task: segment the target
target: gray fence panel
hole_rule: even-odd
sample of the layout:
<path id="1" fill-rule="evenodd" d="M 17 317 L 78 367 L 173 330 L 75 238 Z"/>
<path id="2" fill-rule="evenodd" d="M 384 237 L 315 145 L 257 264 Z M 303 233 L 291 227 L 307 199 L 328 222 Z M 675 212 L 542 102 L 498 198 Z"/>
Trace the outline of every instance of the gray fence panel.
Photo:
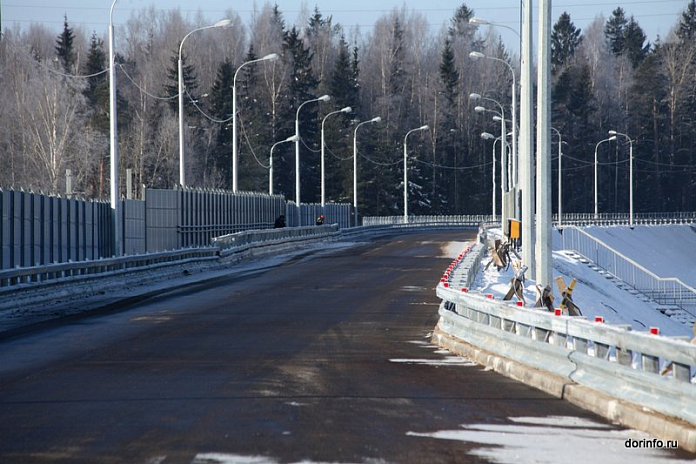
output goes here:
<path id="1" fill-rule="evenodd" d="M 13 230 L 13 241 L 12 266 L 22 266 L 22 248 L 23 232 L 22 209 L 23 203 L 22 201 L 24 193 L 22 192 L 14 192 L 12 200 L 13 208 L 12 212 Z"/>
<path id="2" fill-rule="evenodd" d="M 182 197 L 180 191 L 168 190 L 147 189 L 145 197 L 146 209 L 146 247 L 148 252 L 171 250 L 180 248 L 179 230 L 181 217 L 179 215 L 182 208 Z"/>
<path id="3" fill-rule="evenodd" d="M 140 200 L 126 199 L 123 203 L 124 241 L 124 254 L 141 254 L 146 252 L 146 239 L 145 202 Z"/>

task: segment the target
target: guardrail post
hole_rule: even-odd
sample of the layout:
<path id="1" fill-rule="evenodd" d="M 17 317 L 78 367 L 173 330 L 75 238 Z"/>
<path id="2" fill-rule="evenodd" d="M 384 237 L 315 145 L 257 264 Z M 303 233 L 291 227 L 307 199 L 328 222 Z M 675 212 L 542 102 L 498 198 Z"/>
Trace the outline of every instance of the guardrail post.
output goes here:
<path id="1" fill-rule="evenodd" d="M 642 355 L 642 367 L 645 372 L 655 373 L 659 373 L 659 357 L 643 354 Z"/>
<path id="2" fill-rule="evenodd" d="M 589 340 L 576 337 L 575 338 L 574 336 L 573 341 L 574 350 L 583 353 L 583 354 L 587 354 L 588 345 L 588 341 Z"/>
<path id="3" fill-rule="evenodd" d="M 616 357 L 618 364 L 626 366 L 630 366 L 632 363 L 633 354 L 631 350 L 624 349 L 616 346 Z"/>
<path id="4" fill-rule="evenodd" d="M 674 378 L 676 381 L 690 383 L 691 381 L 691 371 L 689 366 L 677 363 L 673 363 Z"/>

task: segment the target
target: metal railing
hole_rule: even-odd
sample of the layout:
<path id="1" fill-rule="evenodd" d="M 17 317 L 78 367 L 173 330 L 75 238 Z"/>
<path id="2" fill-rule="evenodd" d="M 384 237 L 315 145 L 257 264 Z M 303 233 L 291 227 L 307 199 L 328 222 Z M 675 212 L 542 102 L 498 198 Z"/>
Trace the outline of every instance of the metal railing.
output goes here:
<path id="1" fill-rule="evenodd" d="M 631 216 L 627 213 L 601 213 L 595 216 L 593 213 L 563 213 L 561 225 L 569 225 L 582 226 L 595 225 L 606 226 L 629 225 Z M 641 225 L 689 224 L 696 223 L 696 212 L 670 212 L 668 213 L 640 213 L 634 214 L 634 224 Z M 553 223 L 558 226 L 558 217 L 555 213 L 553 216 Z"/>
<path id="2" fill-rule="evenodd" d="M 319 239 L 336 235 L 339 229 L 337 224 L 330 225 L 297 227 L 289 227 L 274 229 L 244 231 L 215 238 L 211 241 L 211 245 L 221 250 L 221 255 L 224 256 L 240 249 L 254 245 L 258 245 L 291 242 L 300 240 Z"/>
<path id="3" fill-rule="evenodd" d="M 81 277 L 91 277 L 112 275 L 136 269 L 148 269 L 178 263 L 183 263 L 193 260 L 200 261 L 217 259 L 220 251 L 218 247 L 209 247 L 205 248 L 194 248 L 162 252 L 99 259 L 93 260 L 52 264 L 4 270 L 0 270 L 0 288 L 7 287 L 15 288 L 23 284 L 38 284 L 62 281 L 69 279 L 75 280 Z"/>
<path id="4" fill-rule="evenodd" d="M 402 216 L 392 216 L 364 217 L 362 224 L 364 226 L 400 225 L 425 226 L 436 226 L 457 225 L 477 227 L 483 222 L 489 222 L 495 219 L 490 215 L 434 215 L 432 216 L 409 216 L 407 220 Z"/>
<path id="5" fill-rule="evenodd" d="M 598 266 L 635 289 L 661 304 L 679 307 L 692 315 L 696 315 L 696 289 L 688 285 L 677 278 L 666 278 L 658 276 L 633 260 L 624 255 L 588 233 L 574 226 L 565 227 L 562 236 L 562 245 L 563 249 L 575 251 Z"/>
<path id="6" fill-rule="evenodd" d="M 541 310 L 518 307 L 512 303 L 492 300 L 478 293 L 464 292 L 455 288 L 446 288 L 442 282 L 437 289 L 437 294 L 443 301 L 439 313 L 441 317 L 438 328 L 447 334 L 501 356 L 568 379 L 614 397 L 696 424 L 696 385 L 691 384 L 696 368 L 696 346 L 679 337 L 667 337 L 632 331 L 630 327 L 590 322 L 581 317 L 559 316 Z"/>

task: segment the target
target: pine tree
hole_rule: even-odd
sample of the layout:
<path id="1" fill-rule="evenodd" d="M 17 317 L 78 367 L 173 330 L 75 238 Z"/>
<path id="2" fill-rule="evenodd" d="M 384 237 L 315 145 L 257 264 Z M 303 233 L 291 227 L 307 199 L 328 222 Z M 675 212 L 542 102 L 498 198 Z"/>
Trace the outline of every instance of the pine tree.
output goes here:
<path id="1" fill-rule="evenodd" d="M 632 16 L 625 29 L 625 52 L 635 69 L 647 55 L 650 49 L 650 44 L 645 44 L 646 36 L 644 32 Z"/>
<path id="2" fill-rule="evenodd" d="M 105 71 L 106 66 L 106 56 L 103 41 L 97 37 L 96 33 L 92 33 L 89 50 L 85 64 L 82 71 L 85 75 L 92 76 L 87 79 L 87 86 L 83 92 L 91 109 L 92 115 L 90 119 L 90 125 L 95 128 L 100 132 L 107 133 L 109 129 L 109 93 L 107 75 Z"/>
<path id="3" fill-rule="evenodd" d="M 551 54 L 552 72 L 555 74 L 565 65 L 569 62 L 574 55 L 576 50 L 582 41 L 581 30 L 575 27 L 568 12 L 564 12 L 553 27 L 551 38 Z"/>
<path id="4" fill-rule="evenodd" d="M 442 91 L 442 102 L 437 106 L 440 120 L 438 135 L 438 153 L 433 157 L 434 165 L 432 169 L 432 188 L 430 196 L 434 213 L 446 214 L 453 213 L 458 209 L 455 177 L 459 173 L 452 169 L 438 169 L 437 165 L 453 167 L 457 166 L 455 143 L 455 135 L 457 124 L 456 105 L 459 93 L 459 75 L 455 61 L 455 56 L 449 37 L 444 44 L 439 69 L 439 75 Z"/>
<path id="5" fill-rule="evenodd" d="M 196 115 L 197 111 L 190 100 L 197 101 L 198 99 L 196 92 L 198 85 L 195 66 L 187 63 L 187 58 L 186 54 L 182 52 L 181 56 L 182 64 L 182 71 L 184 106 L 184 110 L 188 116 Z M 170 66 L 167 71 L 168 82 L 164 86 L 167 95 L 179 95 L 179 75 L 178 71 L 179 49 L 178 45 L 175 52 L 170 58 Z M 178 113 L 178 99 L 171 99 L 169 102 L 170 108 L 176 113 Z"/>
<path id="6" fill-rule="evenodd" d="M 58 59 L 63 68 L 66 73 L 72 73 L 75 61 L 75 57 L 73 44 L 74 38 L 73 29 L 68 26 L 67 14 L 64 18 L 64 26 L 63 31 L 59 35 L 56 41 L 55 51 Z"/>
<path id="7" fill-rule="evenodd" d="M 620 7 L 617 7 L 612 13 L 612 17 L 607 22 L 604 29 L 605 35 L 609 43 L 611 49 L 614 55 L 618 56 L 624 53 L 625 47 L 625 31 L 628 21 L 625 16 L 624 10 Z"/>
<path id="8" fill-rule="evenodd" d="M 290 60 L 289 81 L 287 99 L 289 108 L 293 109 L 290 120 L 294 122 L 297 109 L 306 101 L 316 98 L 316 90 L 318 83 L 312 71 L 312 54 L 304 45 L 297 28 L 293 27 L 285 36 L 283 47 L 285 56 Z M 319 157 L 317 116 L 319 103 L 312 103 L 304 107 L 300 113 L 300 155 L 301 199 L 303 203 L 317 202 L 319 196 L 320 187 L 319 170 Z M 286 159 L 280 157 L 278 165 L 274 162 L 274 171 L 279 174 L 276 177 L 280 191 L 286 193 L 295 192 L 294 159 Z"/>
<path id="9" fill-rule="evenodd" d="M 682 13 L 677 34 L 680 40 L 685 43 L 691 41 L 696 40 L 696 0 L 691 0 L 688 4 L 686 10 Z"/>

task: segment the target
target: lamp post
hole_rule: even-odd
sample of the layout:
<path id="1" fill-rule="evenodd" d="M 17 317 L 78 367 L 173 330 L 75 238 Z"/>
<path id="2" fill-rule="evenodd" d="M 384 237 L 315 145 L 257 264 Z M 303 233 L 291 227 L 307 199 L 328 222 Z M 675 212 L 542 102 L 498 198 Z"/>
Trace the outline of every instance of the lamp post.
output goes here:
<path id="1" fill-rule="evenodd" d="M 516 187 L 517 183 L 517 121 L 516 117 L 517 111 L 517 92 L 516 75 L 514 70 L 508 62 L 499 58 L 488 56 L 476 51 L 470 52 L 469 57 L 475 60 L 482 58 L 504 63 L 510 71 L 512 75 L 513 82 L 512 87 L 512 133 L 513 131 L 512 140 L 512 177 L 511 184 Z M 479 18 L 471 18 L 474 19 L 481 19 Z"/>
<path id="2" fill-rule="evenodd" d="M 506 144 L 501 144 L 501 196 L 502 200 L 501 213 L 501 227 L 504 232 L 505 228 L 505 224 L 508 213 L 505 200 L 505 196 L 508 180 L 507 182 L 506 168 L 508 161 L 506 151 Z M 490 101 L 496 104 L 500 108 L 501 136 L 504 141 L 506 138 L 506 130 L 505 121 L 506 123 L 504 108 L 498 101 L 488 97 L 484 97 L 476 93 L 471 93 L 469 96 L 470 99 L 475 101 L 480 100 Z M 478 106 L 474 110 L 478 112 L 488 111 L 484 107 Z"/>
<path id="3" fill-rule="evenodd" d="M 630 163 L 629 174 L 629 224 L 631 229 L 635 228 L 634 227 L 634 222 L 633 218 L 634 214 L 634 208 L 633 185 L 633 141 L 628 135 L 618 132 L 614 130 L 611 130 L 608 132 L 610 136 L 622 136 L 628 139 L 630 145 L 629 152 Z"/>
<path id="4" fill-rule="evenodd" d="M 599 145 L 605 142 L 616 140 L 616 136 L 614 135 L 597 143 L 595 148 L 594 155 L 594 218 L 597 219 L 598 217 L 598 149 Z"/>
<path id="5" fill-rule="evenodd" d="M 558 206 L 557 204 L 558 212 L 558 228 L 561 229 L 562 227 L 562 145 L 563 141 L 560 132 L 554 127 L 550 126 L 550 129 L 555 132 L 558 138 Z"/>
<path id="6" fill-rule="evenodd" d="M 330 100 L 330 95 L 324 95 L 318 98 L 305 101 L 299 106 L 296 112 L 295 129 L 295 133 L 296 137 L 295 144 L 296 157 L 295 161 L 296 187 L 295 197 L 297 209 L 299 213 L 300 203 L 300 144 L 299 121 L 299 114 L 302 107 L 308 103 L 317 102 L 325 102 Z M 300 227 L 303 224 L 299 223 Z"/>
<path id="7" fill-rule="evenodd" d="M 273 144 L 270 151 L 269 162 L 269 195 L 273 195 L 273 151 L 277 145 L 287 142 L 294 142 L 297 138 L 296 134 L 286 139 L 279 141 Z"/>
<path id="8" fill-rule="evenodd" d="M 239 66 L 235 72 L 233 79 L 233 112 L 232 117 L 233 139 L 232 180 L 232 190 L 236 193 L 238 189 L 238 155 L 237 132 L 237 128 L 236 117 L 237 113 L 236 106 L 236 81 L 238 72 L 245 66 L 251 64 L 263 61 L 276 61 L 278 58 L 278 54 L 272 53 L 261 58 L 249 61 L 246 62 Z"/>
<path id="9" fill-rule="evenodd" d="M 109 43 L 109 91 L 110 113 L 110 203 L 113 223 L 114 225 L 114 247 L 113 251 L 116 256 L 122 255 L 120 217 L 118 213 L 119 193 L 119 179 L 118 172 L 119 158 L 118 147 L 117 124 L 116 89 L 116 81 L 114 55 L 113 45 L 114 39 L 113 12 L 117 0 L 114 0 L 110 8 L 108 37 Z"/>
<path id="10" fill-rule="evenodd" d="M 496 215 L 496 181 L 495 174 L 496 164 L 495 149 L 495 145 L 499 138 L 497 138 L 493 135 L 487 132 L 481 133 L 481 138 L 485 140 L 493 140 L 492 163 L 492 215 L 494 222 Z"/>
<path id="11" fill-rule="evenodd" d="M 321 206 L 323 211 L 325 204 L 325 145 L 324 126 L 326 119 L 330 116 L 334 114 L 344 113 L 348 113 L 352 112 L 352 108 L 348 106 L 336 111 L 334 111 L 329 113 L 323 118 L 321 126 Z"/>
<path id="12" fill-rule="evenodd" d="M 408 131 L 404 138 L 404 223 L 408 223 L 408 172 L 407 170 L 408 166 L 407 159 L 408 161 L 407 152 L 407 139 L 410 134 L 417 131 L 421 131 L 430 129 L 428 125 L 424 125 L 420 127 L 409 131 Z"/>
<path id="13" fill-rule="evenodd" d="M 359 127 L 366 124 L 380 122 L 382 117 L 377 116 L 370 120 L 359 123 L 356 127 L 354 131 L 353 148 L 353 168 L 354 172 L 353 181 L 353 202 L 355 217 L 355 226 L 358 226 L 359 222 L 358 221 L 358 207 L 357 184 L 357 131 Z"/>
<path id="14" fill-rule="evenodd" d="M 224 19 L 212 25 L 201 27 L 193 30 L 184 36 L 180 44 L 178 62 L 178 79 L 179 101 L 179 145 L 180 183 L 181 187 L 185 187 L 185 169 L 184 114 L 184 93 L 183 70 L 182 51 L 185 40 L 192 34 L 198 31 L 214 28 L 225 27 L 229 26 L 232 22 L 228 19 Z"/>

